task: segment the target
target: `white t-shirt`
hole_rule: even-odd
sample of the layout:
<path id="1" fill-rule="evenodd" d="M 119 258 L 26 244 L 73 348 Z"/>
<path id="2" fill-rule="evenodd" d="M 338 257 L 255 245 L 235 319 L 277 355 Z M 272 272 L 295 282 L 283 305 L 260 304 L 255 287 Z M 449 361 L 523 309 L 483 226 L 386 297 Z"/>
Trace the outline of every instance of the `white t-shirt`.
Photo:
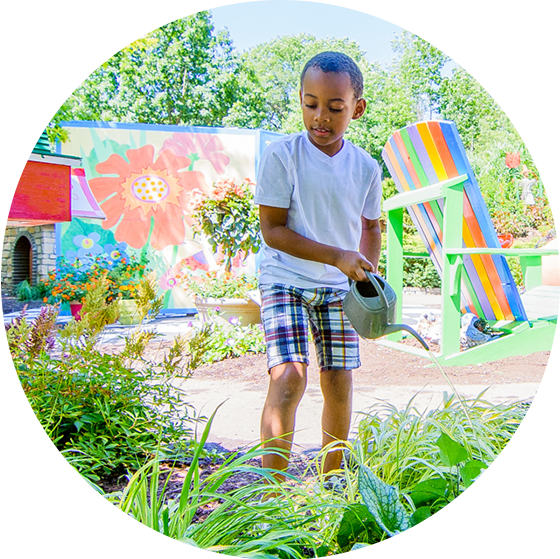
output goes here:
<path id="1" fill-rule="evenodd" d="M 373 220 L 381 216 L 381 172 L 378 164 L 367 152 L 345 140 L 340 151 L 331 158 L 311 143 L 305 131 L 287 136 L 269 145 L 263 153 L 259 166 L 255 196 L 256 204 L 288 209 L 287 227 L 309 239 L 346 250 L 358 251 L 362 232 L 361 216 Z M 260 285 L 282 283 L 301 288 L 330 287 L 349 290 L 348 278 L 336 267 L 295 257 L 264 244 L 262 250 Z"/>

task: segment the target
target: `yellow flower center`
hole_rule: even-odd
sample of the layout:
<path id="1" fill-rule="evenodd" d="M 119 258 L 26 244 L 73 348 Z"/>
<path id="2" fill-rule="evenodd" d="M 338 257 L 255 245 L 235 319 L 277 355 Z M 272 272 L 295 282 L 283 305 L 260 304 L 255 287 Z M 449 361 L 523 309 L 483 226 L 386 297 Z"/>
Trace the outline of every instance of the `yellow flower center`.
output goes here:
<path id="1" fill-rule="evenodd" d="M 165 199 L 170 194 L 170 188 L 167 182 L 162 177 L 155 175 L 145 175 L 135 180 L 132 185 L 132 193 L 139 201 L 156 204 Z"/>
<path id="2" fill-rule="evenodd" d="M 155 170 L 148 167 L 143 169 L 138 175 L 134 173 L 122 183 L 121 197 L 124 199 L 126 207 L 132 210 L 138 207 L 142 208 L 145 215 L 156 210 L 158 207 L 164 210 L 167 204 L 179 205 L 179 196 L 183 188 L 179 183 L 179 178 L 174 176 L 163 170 Z"/>

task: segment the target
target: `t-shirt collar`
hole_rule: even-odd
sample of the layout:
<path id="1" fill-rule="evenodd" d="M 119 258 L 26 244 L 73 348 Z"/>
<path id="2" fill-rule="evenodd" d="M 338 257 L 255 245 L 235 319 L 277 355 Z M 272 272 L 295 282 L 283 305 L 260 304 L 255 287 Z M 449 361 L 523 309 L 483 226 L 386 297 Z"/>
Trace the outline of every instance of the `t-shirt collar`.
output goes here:
<path id="1" fill-rule="evenodd" d="M 316 152 L 317 157 L 321 157 L 328 161 L 333 161 L 337 159 L 346 151 L 346 147 L 347 143 L 345 139 L 343 139 L 343 144 L 341 148 L 337 153 L 332 156 L 328 155 L 322 151 L 310 141 L 307 130 L 303 132 L 305 141 L 314 154 Z"/>

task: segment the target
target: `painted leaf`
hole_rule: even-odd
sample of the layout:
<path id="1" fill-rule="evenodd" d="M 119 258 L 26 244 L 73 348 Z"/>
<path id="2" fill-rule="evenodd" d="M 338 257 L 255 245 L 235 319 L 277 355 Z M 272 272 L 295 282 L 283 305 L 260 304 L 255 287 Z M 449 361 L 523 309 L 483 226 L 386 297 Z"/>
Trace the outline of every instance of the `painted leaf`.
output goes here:
<path id="1" fill-rule="evenodd" d="M 440 449 L 440 456 L 443 464 L 450 467 L 457 465 L 468 458 L 468 452 L 462 445 L 455 441 L 446 434 L 442 433 L 436 442 L 436 444 Z"/>
<path id="2" fill-rule="evenodd" d="M 360 466 L 359 473 L 359 490 L 366 506 L 381 528 L 391 537 L 409 528 L 410 526 L 410 519 L 408 514 L 400 502 L 397 490 L 392 486 L 386 484 L 382 481 L 368 468 L 364 466 Z"/>

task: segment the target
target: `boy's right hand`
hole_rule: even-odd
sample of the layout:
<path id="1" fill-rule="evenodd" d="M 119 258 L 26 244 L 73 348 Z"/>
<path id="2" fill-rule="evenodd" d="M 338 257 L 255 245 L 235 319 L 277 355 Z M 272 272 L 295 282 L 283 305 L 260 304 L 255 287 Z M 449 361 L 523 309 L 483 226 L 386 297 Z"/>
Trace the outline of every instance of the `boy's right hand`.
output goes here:
<path id="1" fill-rule="evenodd" d="M 354 251 L 341 251 L 340 255 L 337 261 L 336 266 L 346 275 L 351 279 L 355 281 L 368 281 L 365 271 L 366 270 L 373 272 L 376 271 L 373 265 L 360 252 Z"/>

